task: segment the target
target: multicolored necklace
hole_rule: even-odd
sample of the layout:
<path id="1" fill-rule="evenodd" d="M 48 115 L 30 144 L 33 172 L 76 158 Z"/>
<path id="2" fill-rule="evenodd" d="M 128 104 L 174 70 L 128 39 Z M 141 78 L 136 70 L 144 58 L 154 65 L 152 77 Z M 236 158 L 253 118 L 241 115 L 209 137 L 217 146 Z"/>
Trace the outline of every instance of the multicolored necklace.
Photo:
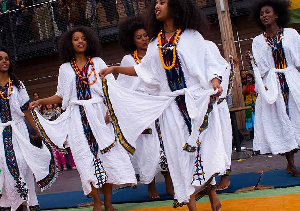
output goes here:
<path id="1" fill-rule="evenodd" d="M 281 27 L 279 30 L 273 38 L 272 38 L 269 36 L 268 36 L 266 32 L 263 32 L 264 37 L 266 42 L 271 48 L 275 50 L 277 49 L 277 45 L 280 44 L 284 36 L 283 35 L 283 30 Z"/>
<path id="2" fill-rule="evenodd" d="M 77 76 L 81 79 L 84 84 L 89 85 L 94 85 L 92 84 L 96 83 L 97 79 L 97 74 L 95 70 L 93 60 L 89 57 L 87 57 L 88 62 L 91 66 L 91 70 L 86 77 L 81 74 L 81 71 L 77 65 L 75 59 L 74 59 L 70 62 L 72 67 L 74 70 Z M 94 74 L 94 80 L 92 82 L 88 82 L 88 78 L 90 77 L 93 72 Z"/>
<path id="3" fill-rule="evenodd" d="M 169 70 L 173 68 L 175 66 L 176 62 L 176 47 L 180 36 L 181 30 L 182 29 L 177 29 L 176 31 L 174 40 L 173 45 L 172 47 L 167 47 L 166 50 L 173 50 L 173 60 L 171 65 L 169 66 L 166 65 L 163 58 L 163 49 L 165 49 L 162 45 L 162 39 L 161 37 L 163 33 L 163 31 L 160 31 L 158 35 L 158 44 L 160 59 L 164 68 L 164 69 Z"/>
<path id="4" fill-rule="evenodd" d="M 142 63 L 141 59 L 138 57 L 137 50 L 135 50 L 133 54 L 133 57 L 136 63 L 137 64 L 138 64 Z"/>
<path id="5" fill-rule="evenodd" d="M 9 76 L 8 81 L 8 97 L 4 92 L 0 91 L 0 95 L 3 100 L 5 100 L 9 99 L 12 93 L 12 91 L 11 80 Z"/>

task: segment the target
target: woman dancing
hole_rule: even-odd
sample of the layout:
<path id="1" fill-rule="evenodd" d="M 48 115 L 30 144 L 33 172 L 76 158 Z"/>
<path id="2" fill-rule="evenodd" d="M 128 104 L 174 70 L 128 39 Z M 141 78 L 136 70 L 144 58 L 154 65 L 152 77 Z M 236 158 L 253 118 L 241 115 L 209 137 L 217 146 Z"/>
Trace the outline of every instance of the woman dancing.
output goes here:
<path id="1" fill-rule="evenodd" d="M 31 103 L 30 108 L 36 107 L 49 104 L 62 103 L 62 108 L 66 110 L 56 121 L 48 122 L 36 113 L 39 118 L 36 118 L 40 130 L 51 140 L 62 149 L 63 141 L 67 140 L 73 155 L 74 160 L 81 179 L 83 190 L 86 195 L 91 194 L 94 200 L 94 210 L 101 210 L 101 202 L 98 190 L 100 187 L 104 193 L 104 200 L 105 210 L 114 210 L 111 202 L 112 184 L 117 185 L 132 185 L 136 184 L 135 174 L 128 155 L 115 139 L 113 131 L 105 122 L 105 116 L 107 109 L 103 103 L 101 87 L 101 80 L 98 80 L 96 72 L 107 67 L 101 58 L 98 58 L 100 46 L 98 38 L 92 29 L 84 27 L 79 27 L 66 32 L 60 40 L 59 50 L 60 56 L 64 63 L 60 67 L 58 80 L 57 93 L 49 98 L 40 99 Z M 109 80 L 115 80 L 112 76 Z"/>
<path id="2" fill-rule="evenodd" d="M 1 170 L 0 177 L 0 210 L 29 210 L 39 210 L 38 202 L 35 189 L 34 175 L 38 185 L 42 190 L 47 188 L 54 182 L 56 177 L 55 162 L 48 148 L 44 145 L 40 148 L 36 147 L 31 144 L 27 127 L 24 120 L 26 119 L 33 127 L 38 132 L 33 119 L 28 109 L 30 100 L 25 87 L 22 82 L 18 79 L 14 73 L 14 67 L 5 48 L 0 50 L 0 120 L 1 118 L 0 126 L 1 130 L 0 139 L 0 166 Z M 35 162 L 38 158 L 38 163 Z"/>
<path id="3" fill-rule="evenodd" d="M 200 12 L 197 8 L 193 0 L 160 0 L 152 2 L 149 15 L 149 36 L 151 41 L 142 62 L 134 67 L 112 67 L 102 70 L 99 75 L 103 77 L 110 73 L 120 73 L 133 76 L 137 75 L 146 84 L 147 92 L 153 95 L 177 96 L 163 112 L 159 119 L 165 152 L 177 202 L 174 207 L 187 203 L 189 210 L 196 210 L 196 202 L 197 194 L 209 185 L 209 194 L 213 211 L 220 210 L 221 204 L 216 193 L 214 177 L 217 174 L 226 170 L 226 155 L 222 138 L 221 125 L 219 118 L 216 101 L 216 96 L 209 97 L 215 94 L 222 94 L 221 77 L 227 66 L 226 62 L 221 64 L 216 60 L 200 33 L 205 25 Z M 204 118 L 205 123 L 209 115 L 209 126 L 202 124 Z M 198 98 L 205 97 L 192 103 L 192 99 Z"/>
<path id="4" fill-rule="evenodd" d="M 256 87 L 258 94 L 255 111 L 255 135 L 253 145 L 253 149 L 263 154 L 269 153 L 276 154 L 285 154 L 288 163 L 286 171 L 296 177 L 300 177 L 300 172 L 298 171 L 294 162 L 294 152 L 298 149 L 300 142 L 300 84 L 299 86 L 300 74 L 296 68 L 300 66 L 300 37 L 296 30 L 289 28 L 285 28 L 289 22 L 289 8 L 290 2 L 287 0 L 259 0 L 254 3 L 252 11 L 254 19 L 263 31 L 263 33 L 257 36 L 253 41 L 252 48 L 254 59 L 252 63 L 255 75 Z"/>
<path id="5" fill-rule="evenodd" d="M 148 184 L 148 193 L 150 198 L 155 199 L 160 197 L 155 187 L 155 176 L 160 170 L 165 178 L 166 188 L 166 192 L 171 195 L 174 195 L 174 192 L 172 182 L 168 168 L 163 145 L 163 139 L 161 136 L 159 129 L 159 120 L 157 120 L 140 135 L 137 141 L 137 145 L 136 150 L 132 159 L 132 162 L 139 179 L 141 183 Z M 121 62 L 121 66 L 133 66 L 142 62 L 142 58 L 146 55 L 147 48 L 149 43 L 149 37 L 146 31 L 146 27 L 141 17 L 132 17 L 127 19 L 119 24 L 119 41 L 122 47 L 128 54 L 124 56 Z M 119 74 L 117 80 L 118 84 L 129 89 L 141 92 L 145 92 L 143 89 L 143 84 L 140 78 L 136 77 Z"/>

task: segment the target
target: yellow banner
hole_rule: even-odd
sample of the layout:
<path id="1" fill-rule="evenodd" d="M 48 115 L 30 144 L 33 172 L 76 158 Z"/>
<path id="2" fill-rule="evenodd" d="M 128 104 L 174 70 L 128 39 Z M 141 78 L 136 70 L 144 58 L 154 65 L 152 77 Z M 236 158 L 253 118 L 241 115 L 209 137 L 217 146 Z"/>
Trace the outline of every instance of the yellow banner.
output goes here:
<path id="1" fill-rule="evenodd" d="M 300 0 L 291 0 L 291 8 L 292 10 L 297 9 L 299 9 L 300 7 Z"/>

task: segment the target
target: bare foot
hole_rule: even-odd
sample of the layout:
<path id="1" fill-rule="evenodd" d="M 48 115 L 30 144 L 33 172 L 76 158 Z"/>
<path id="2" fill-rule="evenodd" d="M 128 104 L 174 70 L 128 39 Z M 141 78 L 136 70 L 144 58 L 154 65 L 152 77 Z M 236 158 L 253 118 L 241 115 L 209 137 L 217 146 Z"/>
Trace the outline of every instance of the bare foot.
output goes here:
<path id="1" fill-rule="evenodd" d="M 116 209 L 111 205 L 113 204 L 108 204 L 110 205 L 105 205 L 105 211 L 116 211 Z"/>
<path id="2" fill-rule="evenodd" d="M 230 179 L 228 175 L 224 175 L 220 177 L 222 178 L 221 179 L 219 184 L 217 188 L 217 190 L 224 190 L 228 189 L 229 186 L 231 182 L 230 183 Z"/>
<path id="3" fill-rule="evenodd" d="M 94 204 L 93 211 L 102 211 L 102 203 L 100 202 L 94 202 Z"/>
<path id="4" fill-rule="evenodd" d="M 292 171 L 290 166 L 288 162 L 287 164 L 286 173 L 288 174 L 292 174 Z"/>
<path id="5" fill-rule="evenodd" d="M 221 201 L 220 201 L 218 196 L 216 192 L 216 190 L 210 190 L 209 193 L 208 193 L 211 205 L 212 211 L 218 211 L 220 210 L 222 205 L 221 206 Z"/>
<path id="6" fill-rule="evenodd" d="M 298 168 L 291 168 L 291 170 L 293 177 L 300 177 L 300 172 L 296 169 Z"/>
<path id="7" fill-rule="evenodd" d="M 160 198 L 159 194 L 156 189 L 155 185 L 155 181 L 148 184 L 148 192 L 149 198 L 153 199 L 157 199 Z"/>

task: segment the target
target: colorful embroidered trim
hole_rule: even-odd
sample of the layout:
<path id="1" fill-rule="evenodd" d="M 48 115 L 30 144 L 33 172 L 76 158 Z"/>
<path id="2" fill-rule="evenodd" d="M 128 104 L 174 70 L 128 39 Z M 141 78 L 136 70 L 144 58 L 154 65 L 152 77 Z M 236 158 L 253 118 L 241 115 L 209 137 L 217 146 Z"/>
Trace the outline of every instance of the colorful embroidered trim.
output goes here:
<path id="1" fill-rule="evenodd" d="M 36 206 L 29 206 L 29 210 L 32 211 L 40 211 L 40 206 L 38 205 L 34 205 Z"/>
<path id="2" fill-rule="evenodd" d="M 45 190 L 50 187 L 55 182 L 58 175 L 58 170 L 57 172 L 54 156 L 52 151 L 52 147 L 50 143 L 49 145 L 49 142 L 46 142 L 44 138 L 43 141 L 45 145 L 48 149 L 50 153 L 51 157 L 49 167 L 49 174 L 44 178 L 43 179 L 36 182 L 37 184 L 41 189 L 41 190 Z"/>
<path id="3" fill-rule="evenodd" d="M 161 56 L 163 60 L 164 64 L 170 65 L 171 66 L 168 66 L 173 68 L 167 68 L 164 66 L 169 86 L 171 91 L 181 90 L 182 89 L 187 88 L 186 85 L 184 74 L 182 70 L 182 66 L 176 51 L 175 48 L 177 44 L 179 35 L 180 35 L 180 31 L 179 29 L 168 41 L 167 39 L 163 33 L 160 33 L 158 37 L 160 37 L 160 44 L 159 51 L 161 52 Z M 180 95 L 175 98 L 175 100 L 190 133 L 191 133 L 191 120 L 188 113 L 186 106 L 185 100 L 185 96 L 184 95 Z"/>
<path id="4" fill-rule="evenodd" d="M 98 183 L 96 184 L 100 189 L 106 182 L 108 177 L 107 176 L 106 171 L 105 171 L 103 166 L 101 160 L 97 158 L 98 159 L 93 159 L 95 170 L 95 175 L 97 179 Z"/>
<path id="5" fill-rule="evenodd" d="M 99 153 L 104 154 L 110 151 L 115 145 L 117 141 L 115 138 L 115 141 L 109 146 L 102 150 L 99 151 L 101 152 Z"/>
<path id="6" fill-rule="evenodd" d="M 287 67 L 287 63 L 285 54 L 282 41 L 284 37 L 283 34 L 283 29 L 280 29 L 276 35 L 273 38 L 269 36 L 264 32 L 263 34 L 268 45 L 271 47 L 272 51 L 272 55 L 274 59 L 276 69 L 284 69 Z M 286 78 L 284 73 L 277 73 L 278 78 L 280 85 L 282 93 L 286 107 L 286 112 L 288 116 L 289 114 L 288 100 L 289 98 L 289 89 L 288 85 L 286 81 Z"/>
<path id="7" fill-rule="evenodd" d="M 160 159 L 159 164 L 161 168 L 161 171 L 165 171 L 163 172 L 169 171 L 167 159 L 166 153 L 165 153 L 163 141 L 161 132 L 159 120 L 157 119 L 156 118 L 155 123 L 156 129 L 157 131 L 160 144 Z"/>
<path id="8" fill-rule="evenodd" d="M 201 145 L 198 145 L 197 149 L 197 153 L 195 163 L 195 171 L 193 175 L 193 182 L 197 180 L 198 181 L 199 181 L 201 185 L 203 180 L 204 182 L 205 180 L 205 176 L 204 176 L 205 174 L 203 170 L 203 168 L 200 152 Z"/>
<path id="9" fill-rule="evenodd" d="M 208 117 L 213 108 L 214 103 L 216 102 L 216 98 L 212 96 L 210 98 L 210 102 L 209 102 L 207 111 L 204 117 L 203 123 L 202 124 L 199 129 L 199 135 L 196 141 L 197 144 L 200 145 L 200 142 L 199 137 L 202 132 L 208 128 Z M 227 97 L 231 92 L 233 87 L 234 76 L 235 78 L 234 65 L 233 58 L 234 57 L 230 56 L 230 62 L 231 68 L 229 77 L 229 81 L 227 93 Z M 183 148 L 186 151 L 190 152 L 194 152 L 196 151 L 196 147 L 194 146 L 192 146 L 187 143 L 186 143 Z M 218 104 L 222 103 L 225 99 L 226 98 L 220 98 L 217 103 Z"/>
<path id="10" fill-rule="evenodd" d="M 205 182 L 206 183 L 202 186 L 204 186 L 204 188 L 195 194 L 195 198 L 197 202 L 200 199 L 207 193 L 207 189 L 211 182 L 213 178 L 217 176 L 218 175 L 220 174 L 217 173 L 213 175 Z M 173 203 L 173 208 L 183 207 L 183 206 L 187 204 L 185 202 L 181 203 L 180 204 L 176 198 Z"/>
<path id="11" fill-rule="evenodd" d="M 16 188 L 18 193 L 23 200 L 27 200 L 28 194 L 28 190 L 26 186 L 26 184 L 20 174 L 20 173 L 14 148 L 12 140 L 12 127 L 9 125 L 4 128 L 2 132 L 3 139 L 4 151 L 6 162 L 7 167 L 11 175 L 14 179 L 16 183 L 15 186 Z M 2 87 L 1 88 L 1 96 L 0 101 L 1 123 L 5 123 L 12 120 L 9 102 L 9 97 L 4 98 L 2 95 L 10 96 L 9 95 L 9 94 L 11 90 L 10 80 L 9 78 L 9 83 Z"/>
<path id="12" fill-rule="evenodd" d="M 43 143 L 44 141 L 45 145 L 50 145 L 50 147 L 52 147 L 56 149 L 60 152 L 65 153 L 67 153 L 66 149 L 62 149 L 55 145 L 48 136 L 45 131 L 38 118 L 35 110 L 32 110 L 31 113 L 38 129 L 40 133 L 43 138 Z"/>
<path id="13" fill-rule="evenodd" d="M 129 144 L 125 137 L 124 136 L 119 125 L 118 120 L 115 114 L 109 97 L 108 90 L 107 80 L 104 78 L 102 78 L 102 86 L 104 97 L 104 102 L 108 109 L 111 121 L 115 132 L 116 138 L 121 144 L 129 153 L 133 155 L 135 151 L 135 148 Z"/>
<path id="14" fill-rule="evenodd" d="M 94 174 L 97 180 L 97 184 L 96 185 L 100 188 L 104 185 L 107 180 L 107 176 L 106 171 L 105 171 L 101 161 L 98 157 L 98 154 L 99 146 L 88 121 L 85 111 L 83 106 L 79 106 L 79 110 L 80 112 L 83 129 L 86 139 L 87 139 L 90 150 L 94 157 L 93 162 L 94 162 L 95 172 Z M 87 100 L 91 99 L 91 94 L 90 85 L 94 84 L 95 80 L 93 83 L 87 83 L 83 80 L 87 80 L 91 73 L 87 75 L 88 68 L 90 63 L 95 74 L 95 71 L 93 66 L 93 62 L 88 56 L 88 63 L 82 68 L 81 73 L 82 75 L 78 74 L 77 73 L 76 78 L 77 100 Z M 110 149 L 114 146 L 114 142 L 113 144 L 108 147 L 109 148 L 104 149 L 104 151 L 108 151 Z M 80 71 L 76 64 L 77 70 L 75 69 L 74 68 L 73 64 L 72 66 L 75 72 Z"/>
<path id="15" fill-rule="evenodd" d="M 21 111 L 24 112 L 24 111 L 28 110 L 30 101 L 29 99 L 21 108 L 20 106 Z"/>
<path id="16" fill-rule="evenodd" d="M 142 133 L 143 134 L 152 134 L 152 129 L 150 128 L 145 129 Z"/>
<path id="17" fill-rule="evenodd" d="M 199 133 L 198 137 L 196 141 L 197 145 L 199 146 L 201 143 L 199 139 L 199 137 L 208 127 L 209 122 L 208 119 L 209 115 L 213 109 L 213 106 L 216 102 L 216 97 L 212 96 L 210 96 L 210 102 L 209 102 L 207 111 L 204 117 L 203 123 L 202 124 L 199 129 Z M 186 143 L 183 148 L 186 151 L 191 152 L 195 152 L 196 148 L 197 147 L 192 146 L 187 143 Z"/>
<path id="18" fill-rule="evenodd" d="M 11 208 L 9 207 L 0 207 L 0 211 L 11 211 Z"/>

